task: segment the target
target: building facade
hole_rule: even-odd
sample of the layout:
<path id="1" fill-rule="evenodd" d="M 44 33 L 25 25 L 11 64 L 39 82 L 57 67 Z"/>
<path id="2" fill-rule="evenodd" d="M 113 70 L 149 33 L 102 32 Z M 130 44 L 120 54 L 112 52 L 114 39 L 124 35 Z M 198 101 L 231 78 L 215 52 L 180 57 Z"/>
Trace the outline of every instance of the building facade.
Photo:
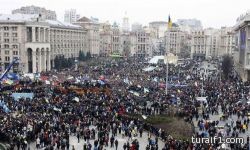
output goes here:
<path id="1" fill-rule="evenodd" d="M 94 20 L 92 20 L 86 17 L 82 17 L 75 23 L 74 24 L 82 26 L 87 32 L 87 51 L 91 53 L 92 56 L 99 56 L 100 54 L 100 31 L 99 33 L 100 24 Z"/>
<path id="2" fill-rule="evenodd" d="M 234 32 L 232 27 L 222 27 L 220 30 L 220 43 L 218 52 L 218 56 L 220 56 L 220 57 L 227 54 L 232 55 L 233 55 L 234 47 L 235 47 L 235 43 Z"/>
<path id="3" fill-rule="evenodd" d="M 121 54 L 126 57 L 132 56 L 131 55 L 131 50 L 130 52 L 131 48 L 130 50 L 131 44 L 131 40 L 130 33 L 122 33 L 120 37 L 121 37 L 121 41 L 120 39 L 121 43 Z"/>
<path id="4" fill-rule="evenodd" d="M 151 46 L 152 46 L 150 42 L 150 33 L 147 32 L 143 30 L 139 30 L 137 31 L 131 32 L 130 37 L 131 35 L 131 55 L 137 57 L 147 57 L 152 55 L 152 53 Z"/>
<path id="5" fill-rule="evenodd" d="M 164 38 L 165 33 L 168 29 L 168 23 L 164 21 L 153 21 L 155 22 L 150 22 L 149 24 L 149 28 L 152 33 L 151 36 L 152 38 L 161 39 L 159 38 Z"/>
<path id="6" fill-rule="evenodd" d="M 243 81 L 250 80 L 250 12 L 240 16 L 237 20 L 237 22 L 233 29 L 234 29 L 235 35 L 235 43 L 234 60 L 237 72 L 238 72 L 243 80 Z"/>
<path id="7" fill-rule="evenodd" d="M 111 25 L 107 22 L 108 23 L 104 23 L 100 24 L 100 30 L 99 28 L 100 36 L 100 45 L 99 43 L 100 49 L 100 56 L 106 57 L 111 55 L 112 50 L 111 45 L 112 47 L 112 34 Z"/>
<path id="8" fill-rule="evenodd" d="M 71 10 L 66 10 L 64 16 L 64 22 L 71 23 L 75 23 L 79 18 L 80 20 L 80 16 L 81 15 L 77 14 L 76 9 L 69 9 Z"/>
<path id="9" fill-rule="evenodd" d="M 122 54 L 122 50 L 121 43 L 122 45 L 121 40 L 121 32 L 118 25 L 115 23 L 112 25 L 112 35 L 111 39 L 112 43 L 111 49 L 112 47 L 111 53 L 120 54 Z"/>
<path id="10" fill-rule="evenodd" d="M 216 29 L 210 28 L 202 30 L 197 30 L 192 32 L 191 50 L 191 54 L 192 58 L 196 59 L 200 59 L 217 58 L 227 54 L 232 55 L 234 48 L 235 42 L 233 29 L 229 27 L 223 27 L 220 29 Z"/>
<path id="11" fill-rule="evenodd" d="M 219 30 L 215 29 L 210 28 L 202 30 L 197 30 L 192 32 L 191 49 L 191 58 L 196 59 L 205 60 L 203 59 L 215 58 L 218 56 L 218 52 L 220 41 L 220 34 Z"/>
<path id="12" fill-rule="evenodd" d="M 175 55 L 181 55 L 182 50 L 187 47 L 184 47 L 188 45 L 187 41 L 188 36 L 186 32 L 181 31 L 179 27 L 172 27 L 172 28 L 165 32 L 165 38 L 164 36 L 165 45 L 165 49 L 167 53 L 171 53 Z"/>
<path id="13" fill-rule="evenodd" d="M 53 66 L 53 60 L 56 55 L 63 55 L 67 57 L 78 57 L 79 51 L 81 50 L 86 52 L 86 46 L 84 38 L 86 36 L 86 32 L 82 27 L 68 24 L 64 24 L 58 21 L 44 20 L 40 15 L 33 15 L 16 14 L 12 15 L 0 15 L 0 27 L 1 63 L 3 67 L 2 70 L 6 68 L 10 64 L 15 57 L 19 59 L 18 63 L 13 66 L 13 72 L 21 71 L 25 73 L 33 73 L 52 70 Z"/>
<path id="14" fill-rule="evenodd" d="M 53 21 L 47 20 L 48 25 L 49 23 L 50 29 L 50 44 L 51 50 L 50 59 L 52 67 L 54 68 L 54 60 L 56 56 L 58 56 L 62 55 L 66 58 L 75 58 L 75 59 L 79 56 L 79 52 L 81 51 L 85 53 L 86 53 L 87 49 L 87 31 L 85 30 L 80 26 L 64 23 L 57 21 Z"/>
<path id="15" fill-rule="evenodd" d="M 32 5 L 32 6 L 21 7 L 20 9 L 16 9 L 12 11 L 12 14 L 18 14 L 16 13 L 25 14 L 38 14 L 38 15 L 40 14 L 43 19 L 51 20 L 55 20 L 57 19 L 56 12 L 54 11 L 44 9 L 46 8 L 37 7 Z"/>
<path id="16" fill-rule="evenodd" d="M 122 32 L 127 33 L 131 30 L 130 29 L 129 19 L 126 15 L 123 19 L 122 26 Z"/>

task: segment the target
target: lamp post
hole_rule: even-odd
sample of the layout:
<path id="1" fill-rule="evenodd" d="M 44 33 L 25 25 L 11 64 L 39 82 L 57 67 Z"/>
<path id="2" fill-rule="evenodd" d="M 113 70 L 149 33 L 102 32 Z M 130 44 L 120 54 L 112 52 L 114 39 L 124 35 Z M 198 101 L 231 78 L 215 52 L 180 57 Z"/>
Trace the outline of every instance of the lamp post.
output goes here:
<path id="1" fill-rule="evenodd" d="M 165 92 L 166 92 L 166 95 L 168 94 L 168 58 L 166 62 L 166 88 L 165 89 L 166 91 Z M 167 57 L 166 57 L 167 58 Z"/>

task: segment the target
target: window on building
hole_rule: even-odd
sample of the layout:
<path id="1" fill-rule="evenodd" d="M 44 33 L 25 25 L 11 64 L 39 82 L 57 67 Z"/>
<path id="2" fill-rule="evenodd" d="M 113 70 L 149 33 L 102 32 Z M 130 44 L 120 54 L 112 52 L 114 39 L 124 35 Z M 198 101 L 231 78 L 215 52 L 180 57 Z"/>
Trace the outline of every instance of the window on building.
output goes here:
<path id="1" fill-rule="evenodd" d="M 18 45 L 12 45 L 13 48 L 16 49 L 18 48 Z"/>
<path id="2" fill-rule="evenodd" d="M 17 27 L 12 27 L 12 31 L 17 31 Z"/>
<path id="3" fill-rule="evenodd" d="M 9 55 L 9 51 L 7 49 L 5 52 L 5 55 Z"/>
<path id="4" fill-rule="evenodd" d="M 5 61 L 10 61 L 10 57 L 8 56 L 6 56 L 5 59 Z"/>
<path id="5" fill-rule="evenodd" d="M 9 37 L 9 33 L 4 33 L 4 37 Z"/>
<path id="6" fill-rule="evenodd" d="M 19 41 L 18 40 L 17 38 L 13 38 L 13 42 L 15 43 Z"/>
<path id="7" fill-rule="evenodd" d="M 9 29 L 9 27 L 5 26 L 4 29 L 4 31 L 8 31 Z"/>
<path id="8" fill-rule="evenodd" d="M 14 37 L 17 37 L 17 33 L 12 33 L 13 38 Z"/>
<path id="9" fill-rule="evenodd" d="M 13 51 L 13 55 L 18 55 L 18 51 Z"/>
<path id="10" fill-rule="evenodd" d="M 10 45 L 6 44 L 5 43 L 4 48 L 9 48 L 9 46 Z"/>
<path id="11" fill-rule="evenodd" d="M 5 44 L 6 43 L 9 43 L 9 39 L 4 39 Z"/>

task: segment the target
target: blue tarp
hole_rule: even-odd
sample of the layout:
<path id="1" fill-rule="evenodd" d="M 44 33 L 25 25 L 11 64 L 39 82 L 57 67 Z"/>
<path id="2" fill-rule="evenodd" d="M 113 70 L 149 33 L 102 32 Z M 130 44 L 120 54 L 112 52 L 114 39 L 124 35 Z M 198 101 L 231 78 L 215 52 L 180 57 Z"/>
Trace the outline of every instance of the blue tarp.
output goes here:
<path id="1" fill-rule="evenodd" d="M 28 98 L 33 99 L 34 95 L 34 93 L 12 93 L 12 96 L 16 102 L 19 98 Z"/>

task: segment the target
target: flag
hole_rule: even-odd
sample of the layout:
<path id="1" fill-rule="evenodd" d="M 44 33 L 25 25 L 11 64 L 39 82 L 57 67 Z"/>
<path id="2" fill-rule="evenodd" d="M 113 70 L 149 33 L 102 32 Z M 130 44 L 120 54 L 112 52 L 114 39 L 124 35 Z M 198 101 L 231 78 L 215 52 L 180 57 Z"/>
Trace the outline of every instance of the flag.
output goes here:
<path id="1" fill-rule="evenodd" d="M 123 83 L 129 84 L 129 81 L 127 76 L 123 81 L 125 82 Z"/>
<path id="2" fill-rule="evenodd" d="M 98 83 L 102 85 L 104 85 L 106 83 L 102 80 L 98 80 Z"/>
<path id="3" fill-rule="evenodd" d="M 14 82 L 11 80 L 7 78 L 5 79 L 3 79 L 3 83 L 8 85 L 12 85 Z"/>
<path id="4" fill-rule="evenodd" d="M 170 15 L 169 14 L 168 23 L 168 29 L 171 29 L 172 27 L 172 23 Z"/>
<path id="5" fill-rule="evenodd" d="M 45 84 L 48 85 L 50 84 L 50 81 L 49 80 L 45 80 Z"/>
<path id="6" fill-rule="evenodd" d="M 143 115 L 142 116 L 143 119 L 147 119 L 147 116 Z"/>
<path id="7" fill-rule="evenodd" d="M 144 93 L 149 93 L 149 89 L 145 88 L 144 89 Z"/>
<path id="8" fill-rule="evenodd" d="M 99 78 L 99 80 L 105 80 L 105 78 L 102 74 Z"/>

